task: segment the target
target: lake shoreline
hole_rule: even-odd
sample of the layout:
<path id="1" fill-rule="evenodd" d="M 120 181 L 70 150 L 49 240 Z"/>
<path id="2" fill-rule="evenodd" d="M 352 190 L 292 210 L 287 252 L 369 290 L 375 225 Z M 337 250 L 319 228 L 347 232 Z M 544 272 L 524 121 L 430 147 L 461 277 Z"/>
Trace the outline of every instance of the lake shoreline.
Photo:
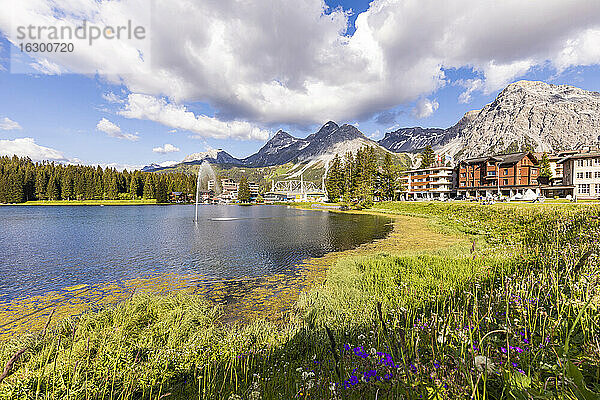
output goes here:
<path id="1" fill-rule="evenodd" d="M 410 203 L 385 203 L 357 213 L 383 213 L 399 227 L 385 238 L 339 254 L 316 267 L 323 281 L 309 281 L 289 313 L 279 323 L 257 318 L 246 323 L 224 321 L 223 307 L 214 307 L 192 292 L 164 295 L 137 294 L 113 306 L 64 320 L 44 334 L 15 337 L 0 344 L 0 365 L 21 349 L 26 351 L 0 389 L 0 398 L 12 398 L 21 393 L 31 393 L 41 386 L 47 397 L 63 397 L 73 388 L 81 388 L 87 397 L 157 398 L 164 392 L 177 399 L 197 397 L 210 399 L 283 398 L 430 398 L 433 392 L 439 399 L 500 398 L 509 393 L 516 398 L 525 398 L 536 392 L 542 399 L 581 392 L 598 393 L 594 345 L 598 332 L 598 313 L 587 309 L 596 294 L 595 282 L 585 278 L 598 271 L 590 252 L 588 235 L 600 236 L 600 207 L 484 207 L 470 204 Z M 561 248 L 568 244 L 573 256 L 564 267 Z M 271 311 L 265 302 L 258 317 Z M 264 291 L 259 294 L 272 298 L 280 295 Z M 564 295 L 562 287 L 570 288 L 569 297 Z M 547 382 L 565 382 L 558 387 Z M 599 251 L 597 241 L 591 251 Z"/>

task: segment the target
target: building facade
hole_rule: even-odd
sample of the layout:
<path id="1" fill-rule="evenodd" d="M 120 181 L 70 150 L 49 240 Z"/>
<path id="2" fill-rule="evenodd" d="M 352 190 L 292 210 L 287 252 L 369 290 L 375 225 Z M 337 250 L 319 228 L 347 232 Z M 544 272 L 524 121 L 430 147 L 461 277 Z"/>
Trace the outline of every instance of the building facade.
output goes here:
<path id="1" fill-rule="evenodd" d="M 563 186 L 571 188 L 570 194 L 578 199 L 600 199 L 600 150 L 587 149 L 582 152 L 569 155 L 558 162 L 563 165 Z"/>
<path id="2" fill-rule="evenodd" d="M 452 196 L 454 183 L 454 168 L 449 167 L 440 166 L 422 169 L 403 171 L 400 177 L 401 183 L 404 189 L 401 194 L 407 200 L 447 200 Z"/>
<path id="3" fill-rule="evenodd" d="M 457 194 L 469 197 L 478 197 L 505 196 L 512 197 L 518 195 L 523 195 L 530 190 L 537 194 L 541 192 L 538 184 L 539 162 L 533 154 L 528 152 L 515 153 L 467 159 L 460 162 L 457 168 L 458 172 L 457 177 Z"/>

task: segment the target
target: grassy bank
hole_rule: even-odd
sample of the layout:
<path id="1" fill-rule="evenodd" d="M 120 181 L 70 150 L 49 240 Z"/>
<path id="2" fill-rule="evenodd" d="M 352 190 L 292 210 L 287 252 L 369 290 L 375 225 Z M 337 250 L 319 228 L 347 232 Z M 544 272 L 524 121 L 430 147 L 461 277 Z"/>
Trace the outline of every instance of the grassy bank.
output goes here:
<path id="1" fill-rule="evenodd" d="M 143 205 L 156 204 L 156 199 L 140 199 L 138 200 L 50 200 L 28 201 L 27 202 L 14 204 L 18 206 L 29 205 L 41 206 L 44 205 L 54 206 L 61 205 Z"/>
<path id="2" fill-rule="evenodd" d="M 600 208 L 590 206 L 486 207 L 473 204 L 413 204 L 383 203 L 373 210 L 391 215 L 419 217 L 442 237 L 458 236 L 470 239 L 426 250 L 414 243 L 409 249 L 388 247 L 336 260 L 322 284 L 302 294 L 289 321 L 279 324 L 257 321 L 244 325 L 222 323 L 222 309 L 207 305 L 200 297 L 185 293 L 168 296 L 137 295 L 113 307 L 61 321 L 57 327 L 35 335 L 20 335 L 0 344 L 0 363 L 4 364 L 22 349 L 23 353 L 10 368 L 11 373 L 0 385 L 1 398 L 186 398 L 251 399 L 334 398 L 449 398 L 596 398 L 600 390 L 599 306 L 597 253 L 600 233 Z M 414 225 L 407 234 L 418 236 L 415 230 L 425 228 Z"/>

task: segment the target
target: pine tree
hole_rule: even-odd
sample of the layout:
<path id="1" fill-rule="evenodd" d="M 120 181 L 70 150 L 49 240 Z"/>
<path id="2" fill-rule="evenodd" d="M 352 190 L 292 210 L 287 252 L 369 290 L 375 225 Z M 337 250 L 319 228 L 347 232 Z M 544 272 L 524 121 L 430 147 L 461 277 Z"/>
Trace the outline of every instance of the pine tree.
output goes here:
<path id="1" fill-rule="evenodd" d="M 70 200 L 74 197 L 73 194 L 73 179 L 69 172 L 67 172 L 63 174 L 61 181 L 61 195 L 62 199 L 66 200 Z"/>
<path id="2" fill-rule="evenodd" d="M 46 198 L 49 200 L 60 200 L 60 194 L 59 187 L 57 181 L 57 179 L 53 174 L 49 179 L 47 188 L 46 193 Z"/>
<path id="3" fill-rule="evenodd" d="M 389 153 L 385 153 L 384 162 L 382 167 L 380 183 L 381 187 L 381 195 L 383 199 L 388 200 L 394 200 L 395 190 L 397 189 L 396 174 L 396 169 L 392 161 L 392 157 Z"/>
<path id="4" fill-rule="evenodd" d="M 167 203 L 168 201 L 168 197 L 167 188 L 166 184 L 164 180 L 160 178 L 158 178 L 156 184 L 156 202 L 159 203 Z"/>
<path id="5" fill-rule="evenodd" d="M 427 145 L 423 151 L 420 156 L 421 158 L 421 163 L 419 168 L 424 169 L 432 167 L 435 161 L 435 154 L 431 146 L 432 145 Z"/>
<path id="6" fill-rule="evenodd" d="M 17 172 L 14 172 L 9 175 L 8 181 L 9 179 L 9 184 L 8 203 L 20 203 L 24 201 L 23 178 L 21 173 Z"/>
<path id="7" fill-rule="evenodd" d="M 144 180 L 143 197 L 145 199 L 150 199 L 155 198 L 154 195 L 154 190 L 152 178 L 151 174 L 147 174 L 145 181 Z"/>
<path id="8" fill-rule="evenodd" d="M 341 161 L 337 153 L 329 166 L 326 177 L 325 186 L 329 200 L 332 202 L 336 202 L 340 200 L 343 196 L 344 188 L 344 173 L 342 169 Z"/>
<path id="9" fill-rule="evenodd" d="M 547 178 L 547 180 L 549 180 L 553 178 L 553 174 L 548 156 L 548 154 L 544 152 L 542 158 L 540 165 L 541 168 L 539 176 L 543 178 Z"/>
<path id="10" fill-rule="evenodd" d="M 35 195 L 38 200 L 42 200 L 46 198 L 46 194 L 47 184 L 48 182 L 47 177 L 43 169 L 41 168 L 37 171 L 36 175 L 35 188 Z"/>
<path id="11" fill-rule="evenodd" d="M 138 195 L 139 186 L 138 185 L 138 180 L 136 176 L 132 176 L 129 188 L 129 194 L 131 195 L 132 199 L 137 199 Z"/>
<path id="12" fill-rule="evenodd" d="M 247 179 L 245 176 L 242 176 L 239 183 L 238 190 L 238 201 L 242 203 L 246 203 L 250 201 L 251 194 L 250 191 Z"/>

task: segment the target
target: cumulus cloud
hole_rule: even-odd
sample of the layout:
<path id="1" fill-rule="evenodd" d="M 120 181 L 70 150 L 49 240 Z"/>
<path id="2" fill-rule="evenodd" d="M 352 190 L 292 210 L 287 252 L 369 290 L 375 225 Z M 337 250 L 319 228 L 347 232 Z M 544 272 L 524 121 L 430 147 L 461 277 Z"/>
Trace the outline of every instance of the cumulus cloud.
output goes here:
<path id="1" fill-rule="evenodd" d="M 124 133 L 119 126 L 105 118 L 102 118 L 98 123 L 96 127 L 97 130 L 102 132 L 107 133 L 108 136 L 113 137 L 119 139 L 123 139 L 131 141 L 135 141 L 139 140 L 139 136 L 137 133 L 133 134 L 128 133 Z"/>
<path id="2" fill-rule="evenodd" d="M 432 115 L 439 107 L 439 103 L 435 100 L 424 99 L 420 99 L 416 104 L 412 111 L 413 116 L 417 118 L 426 118 Z"/>
<path id="3" fill-rule="evenodd" d="M 114 93 L 112 92 L 107 92 L 109 93 L 105 93 L 102 95 L 103 99 L 110 103 L 117 103 L 121 104 L 125 102 L 125 100 L 121 98 Z"/>
<path id="4" fill-rule="evenodd" d="M 460 80 L 456 82 L 456 84 L 465 88 L 466 90 L 460 94 L 458 99 L 460 103 L 465 104 L 470 102 L 472 97 L 473 92 L 480 90 L 484 87 L 482 79 L 469 79 L 467 80 Z"/>
<path id="5" fill-rule="evenodd" d="M 7 117 L 5 117 L 0 119 L 0 130 L 21 130 L 22 128 L 18 122 L 12 120 Z"/>
<path id="6" fill-rule="evenodd" d="M 241 121 L 222 121 L 216 118 L 202 115 L 197 116 L 182 105 L 178 105 L 168 102 L 164 99 L 142 94 L 130 94 L 125 108 L 118 113 L 126 118 L 146 119 L 151 120 L 176 129 L 181 129 L 193 132 L 197 138 L 211 137 L 216 138 L 227 138 L 246 139 L 267 140 L 269 136 L 269 132 L 247 122 Z"/>
<path id="7" fill-rule="evenodd" d="M 16 155 L 20 157 L 28 157 L 35 161 L 47 160 L 64 162 L 69 161 L 62 152 L 51 148 L 38 145 L 33 138 L 18 138 L 13 140 L 0 140 L 0 156 L 11 156 Z"/>
<path id="8" fill-rule="evenodd" d="M 477 74 L 482 83 L 463 97 L 464 102 L 476 91 L 493 92 L 535 67 L 549 66 L 559 72 L 574 66 L 600 64 L 600 2 L 593 0 L 455 0 L 451 2 L 436 0 L 373 0 L 366 11 L 357 16 L 354 34 L 347 35 L 348 14 L 342 9 L 328 10 L 322 0 L 271 0 L 267 8 L 260 2 L 228 0 L 194 2 L 173 0 L 154 3 L 151 29 L 152 43 L 99 42 L 91 46 L 79 46 L 74 54 L 46 54 L 36 61 L 51 74 L 64 70 L 75 72 L 95 70 L 108 81 L 126 86 L 131 93 L 142 93 L 164 103 L 159 109 L 175 108 L 179 117 L 169 118 L 159 112 L 156 120 L 169 126 L 186 129 L 173 122 L 182 116 L 199 136 L 252 138 L 225 124 L 245 121 L 257 126 L 321 123 L 329 119 L 348 121 L 377 114 L 401 104 L 406 104 L 429 96 L 448 82 L 444 69 L 466 68 Z M 32 0 L 14 2 L 13 13 L 0 13 L 0 30 L 10 32 L 10 25 L 31 23 L 45 25 L 56 22 L 75 24 L 84 17 L 93 22 L 135 20 L 140 11 L 148 8 L 144 0 L 124 0 L 119 2 Z M 216 118 L 200 115 L 186 116 L 182 103 L 207 102 L 217 113 Z M 131 117 L 150 119 L 148 113 L 130 112 Z"/>
<path id="9" fill-rule="evenodd" d="M 179 152 L 180 150 L 179 148 L 171 144 L 168 144 L 168 143 L 161 147 L 152 148 L 154 149 L 152 151 L 156 153 L 163 154 L 175 152 Z"/>

